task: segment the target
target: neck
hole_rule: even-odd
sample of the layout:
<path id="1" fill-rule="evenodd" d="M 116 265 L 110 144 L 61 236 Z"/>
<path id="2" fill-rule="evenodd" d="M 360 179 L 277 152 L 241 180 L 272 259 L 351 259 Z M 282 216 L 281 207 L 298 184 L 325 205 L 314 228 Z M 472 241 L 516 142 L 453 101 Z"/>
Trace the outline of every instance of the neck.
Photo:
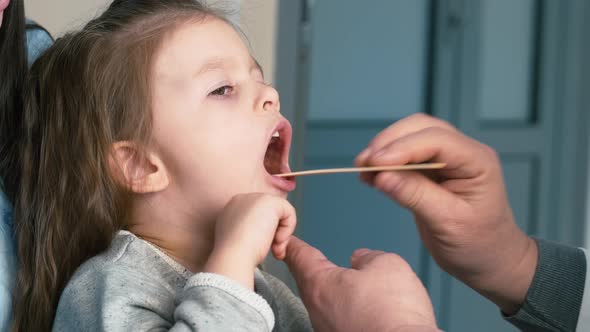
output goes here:
<path id="1" fill-rule="evenodd" d="M 208 218 L 201 216 L 192 216 L 176 209 L 165 209 L 166 204 L 161 204 L 155 196 L 150 198 L 142 198 L 134 204 L 129 230 L 137 236 L 155 245 L 191 272 L 196 273 L 202 271 L 213 248 L 215 223 L 213 218 Z"/>

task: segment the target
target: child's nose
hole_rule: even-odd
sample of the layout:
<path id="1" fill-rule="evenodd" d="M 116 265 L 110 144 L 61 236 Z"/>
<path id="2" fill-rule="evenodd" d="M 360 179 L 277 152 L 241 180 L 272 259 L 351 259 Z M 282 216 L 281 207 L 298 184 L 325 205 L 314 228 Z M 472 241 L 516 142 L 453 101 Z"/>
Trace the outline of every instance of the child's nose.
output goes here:
<path id="1" fill-rule="evenodd" d="M 259 99 L 257 103 L 257 109 L 261 109 L 265 111 L 280 111 L 280 106 L 279 95 L 277 91 L 273 87 L 269 86 L 264 86 L 260 93 Z"/>

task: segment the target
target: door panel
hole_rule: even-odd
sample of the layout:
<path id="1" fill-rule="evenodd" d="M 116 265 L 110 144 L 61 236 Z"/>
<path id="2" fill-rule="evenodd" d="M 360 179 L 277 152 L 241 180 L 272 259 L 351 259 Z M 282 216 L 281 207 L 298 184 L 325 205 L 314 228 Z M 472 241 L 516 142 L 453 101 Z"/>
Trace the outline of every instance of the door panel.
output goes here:
<path id="1" fill-rule="evenodd" d="M 300 231 L 306 240 L 323 250 L 326 255 L 336 263 L 345 266 L 349 266 L 349 257 L 355 249 L 364 247 L 399 253 L 418 271 L 420 268 L 421 246 L 415 225 L 409 212 L 394 204 L 381 194 L 360 183 L 357 174 L 341 174 L 337 175 L 302 178 L 299 183 L 304 189 L 303 203 L 298 211 L 302 221 Z M 349 165 L 356 152 L 363 148 L 365 143 L 378 133 L 378 129 L 349 128 L 320 126 L 310 126 L 306 144 L 306 157 L 305 164 L 309 169 L 338 167 Z"/>
<path id="2" fill-rule="evenodd" d="M 429 37 L 430 0 L 374 0 L 369 3 L 361 3 L 356 0 L 311 0 L 311 31 L 309 36 L 307 85 L 304 99 L 307 100 L 306 110 L 303 164 L 304 169 L 351 166 L 354 158 L 378 132 L 395 120 L 410 114 L 423 111 L 425 106 Z M 417 271 L 426 262 L 411 215 L 380 194 L 361 184 L 356 175 L 332 175 L 303 178 L 298 181 L 298 210 L 300 217 L 299 234 L 323 251 L 337 263 L 348 266 L 350 254 L 358 247 L 367 247 L 397 252 L 403 255 Z"/>
<path id="3" fill-rule="evenodd" d="M 462 283 L 454 282 L 450 286 L 448 312 L 448 320 L 450 323 L 445 330 L 450 331 L 484 331 L 497 332 L 520 331 L 510 324 L 502 320 L 500 310 L 492 303 Z"/>
<path id="4" fill-rule="evenodd" d="M 532 76 L 535 45 L 536 15 L 534 0 L 495 0 L 491 1 L 482 1 L 479 10 L 481 20 L 480 45 L 480 78 L 478 91 L 480 100 L 478 109 L 480 118 L 489 121 L 517 121 L 524 122 L 529 119 L 530 111 L 530 100 L 532 87 L 530 83 Z"/>
<path id="5" fill-rule="evenodd" d="M 590 8 L 585 0 L 556 1 L 538 0 L 370 0 L 362 3 L 350 0 L 302 0 L 309 10 L 304 10 L 297 66 L 284 69 L 298 72 L 284 84 L 295 86 L 286 103 L 296 119 L 295 166 L 299 169 L 347 166 L 377 132 L 404 116 L 418 112 L 426 112 L 449 121 L 467 134 L 491 146 L 498 151 L 502 163 L 508 196 L 518 224 L 529 234 L 580 246 L 584 198 L 574 187 L 586 178 L 586 152 L 577 143 L 586 137 L 587 112 L 579 102 L 588 93 L 581 86 L 576 67 L 582 62 L 584 7 Z M 329 259 L 346 266 L 350 255 L 359 246 L 396 252 L 406 258 L 428 287 L 441 329 L 452 331 L 515 331 L 513 327 L 505 322 L 494 305 L 441 270 L 423 249 L 410 214 L 379 194 L 359 183 L 355 175 L 328 175 L 300 179 L 294 200 L 299 216 L 299 235 L 326 253 Z M 285 0 L 291 8 L 297 2 Z"/>
<path id="6" fill-rule="evenodd" d="M 538 199 L 538 193 L 536 185 L 541 181 L 538 176 L 538 159 L 533 156 L 522 156 L 524 155 L 514 156 L 506 155 L 501 157 L 502 166 L 505 179 L 509 179 L 506 183 L 506 188 L 509 199 L 517 223 L 522 230 L 528 233 L 534 233 L 537 219 L 533 216 L 538 208 L 534 205 Z"/>
<path id="7" fill-rule="evenodd" d="M 550 217 L 556 212 L 555 197 L 559 187 L 552 176 L 559 166 L 552 157 L 556 152 L 559 142 L 557 131 L 561 124 L 555 105 L 559 92 L 554 89 L 558 77 L 554 76 L 560 65 L 556 47 L 564 12 L 560 2 L 540 1 L 474 0 L 448 2 L 454 4 L 453 13 L 461 23 L 451 32 L 455 35 L 451 44 L 442 41 L 437 47 L 450 49 L 452 54 L 443 65 L 453 68 L 451 76 L 437 76 L 437 89 L 442 88 L 453 96 L 447 107 L 448 118 L 463 132 L 493 147 L 500 156 L 509 199 L 517 222 L 527 234 L 550 238 L 548 230 L 556 228 L 556 221 Z M 477 327 L 477 331 L 516 331 L 513 327 L 503 320 L 497 307 L 460 282 L 443 272 L 432 263 L 429 285 L 431 289 L 441 327 L 451 331 L 469 331 Z M 440 105 L 435 104 L 435 115 Z M 451 90 L 446 86 L 453 81 Z"/>
<path id="8" fill-rule="evenodd" d="M 399 118 L 422 110 L 424 92 L 423 87 L 426 68 L 428 0 L 373 0 L 368 3 L 363 3 L 356 0 L 319 0 L 314 2 L 312 16 L 311 55 L 311 74 L 309 89 L 308 121 L 331 120 L 335 121 L 348 120 L 391 119 Z"/>

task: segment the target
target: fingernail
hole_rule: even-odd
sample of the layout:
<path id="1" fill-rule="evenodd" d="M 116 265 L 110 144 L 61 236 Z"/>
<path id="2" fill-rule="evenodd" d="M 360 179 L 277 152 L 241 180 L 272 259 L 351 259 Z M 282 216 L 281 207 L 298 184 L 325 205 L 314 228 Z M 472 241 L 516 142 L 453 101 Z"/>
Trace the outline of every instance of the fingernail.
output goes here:
<path id="1" fill-rule="evenodd" d="M 354 251 L 352 255 L 353 257 L 360 256 L 361 256 L 371 251 L 371 250 L 366 248 L 362 248 Z"/>
<path id="2" fill-rule="evenodd" d="M 386 151 L 383 149 L 381 150 L 380 150 L 375 153 L 374 152 L 373 159 L 379 159 L 384 155 Z"/>
<path id="3" fill-rule="evenodd" d="M 358 162 L 362 162 L 366 160 L 369 156 L 371 153 L 371 149 L 369 148 L 367 148 L 359 154 L 357 158 L 357 159 Z"/>
<path id="4" fill-rule="evenodd" d="M 398 162 L 401 157 L 398 151 L 389 149 L 384 149 L 377 151 L 372 157 L 373 162 L 374 161 L 381 162 L 387 161 L 388 162 Z"/>

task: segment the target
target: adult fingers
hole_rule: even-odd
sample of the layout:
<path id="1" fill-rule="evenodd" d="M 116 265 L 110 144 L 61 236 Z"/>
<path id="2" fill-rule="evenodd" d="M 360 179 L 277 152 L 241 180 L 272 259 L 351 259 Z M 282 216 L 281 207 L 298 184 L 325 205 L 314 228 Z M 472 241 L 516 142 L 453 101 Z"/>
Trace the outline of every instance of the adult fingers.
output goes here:
<path id="1" fill-rule="evenodd" d="M 496 153 L 490 148 L 458 132 L 453 132 L 439 128 L 426 128 L 393 141 L 380 150 L 375 152 L 367 158 L 368 163 L 375 166 L 394 165 L 404 165 L 410 163 L 437 162 L 446 164 L 445 169 L 436 172 L 446 178 L 472 178 L 479 175 L 497 162 Z"/>
<path id="2" fill-rule="evenodd" d="M 360 253 L 355 252 L 351 257 L 351 267 L 356 270 L 371 271 L 386 271 L 393 272 L 409 268 L 409 264 L 399 255 L 376 250 L 367 250 Z"/>
<path id="3" fill-rule="evenodd" d="M 360 153 L 354 162 L 359 166 L 366 165 L 367 158 L 373 153 L 380 150 L 393 141 L 410 134 L 427 128 L 439 128 L 451 131 L 457 131 L 455 127 L 444 121 L 422 113 L 418 113 L 400 120 L 394 123 L 374 137 L 363 152 Z"/>

